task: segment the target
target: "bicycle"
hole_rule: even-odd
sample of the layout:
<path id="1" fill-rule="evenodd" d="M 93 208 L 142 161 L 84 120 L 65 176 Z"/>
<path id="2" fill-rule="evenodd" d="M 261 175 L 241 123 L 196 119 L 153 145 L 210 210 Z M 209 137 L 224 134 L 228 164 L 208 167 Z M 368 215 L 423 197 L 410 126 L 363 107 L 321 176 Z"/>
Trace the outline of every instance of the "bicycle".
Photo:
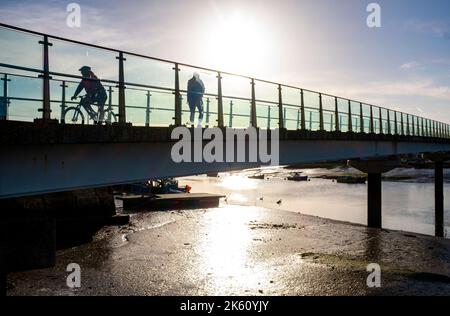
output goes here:
<path id="1" fill-rule="evenodd" d="M 69 107 L 64 110 L 64 114 L 62 116 L 62 123 L 67 124 L 76 124 L 85 125 L 85 116 L 82 111 L 82 107 L 88 115 L 88 118 L 94 121 L 98 120 L 97 113 L 93 110 L 89 111 L 83 107 L 83 100 L 88 96 L 84 95 L 78 97 L 80 100 L 77 106 Z M 112 111 L 112 107 L 110 104 L 104 111 L 104 116 L 106 119 L 104 123 L 109 124 L 117 122 L 117 115 Z"/>

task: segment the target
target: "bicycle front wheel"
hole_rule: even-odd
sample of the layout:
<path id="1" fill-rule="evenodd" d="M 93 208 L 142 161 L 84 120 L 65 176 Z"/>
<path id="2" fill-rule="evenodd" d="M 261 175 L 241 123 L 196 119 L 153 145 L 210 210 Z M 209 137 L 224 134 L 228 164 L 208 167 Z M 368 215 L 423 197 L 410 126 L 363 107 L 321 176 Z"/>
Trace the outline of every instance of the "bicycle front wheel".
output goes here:
<path id="1" fill-rule="evenodd" d="M 84 125 L 85 121 L 84 116 L 80 109 L 76 107 L 70 107 L 66 109 L 64 116 L 64 121 L 61 123 L 70 124 L 79 124 Z"/>

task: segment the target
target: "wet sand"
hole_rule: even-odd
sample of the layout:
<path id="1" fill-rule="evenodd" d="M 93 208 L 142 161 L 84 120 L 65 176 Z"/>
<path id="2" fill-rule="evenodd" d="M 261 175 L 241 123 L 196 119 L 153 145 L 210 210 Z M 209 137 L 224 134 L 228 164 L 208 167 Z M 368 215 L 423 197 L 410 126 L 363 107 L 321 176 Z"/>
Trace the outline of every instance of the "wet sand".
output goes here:
<path id="1" fill-rule="evenodd" d="M 450 241 L 417 234 L 371 229 L 358 225 L 334 221 L 291 212 L 254 207 L 228 205 L 223 202 L 220 208 L 205 210 L 177 211 L 142 213 L 132 215 L 130 224 L 122 227 L 106 227 L 99 232 L 92 243 L 57 252 L 57 264 L 54 268 L 9 274 L 8 279 L 9 286 L 8 295 L 381 295 L 450 295 Z M 81 266 L 81 288 L 71 289 L 66 286 L 66 266 L 72 262 Z M 381 288 L 367 288 L 366 281 L 369 274 L 365 269 L 369 263 L 379 263 L 381 270 Z"/>

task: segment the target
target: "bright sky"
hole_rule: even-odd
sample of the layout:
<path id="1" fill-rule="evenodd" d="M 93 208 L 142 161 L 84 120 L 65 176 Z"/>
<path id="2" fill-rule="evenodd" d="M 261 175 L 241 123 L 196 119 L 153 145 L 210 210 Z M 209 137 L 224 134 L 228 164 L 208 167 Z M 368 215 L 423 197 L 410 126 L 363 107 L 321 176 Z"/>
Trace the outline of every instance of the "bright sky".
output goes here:
<path id="1" fill-rule="evenodd" d="M 13 0 L 2 0 L 0 4 L 0 22 L 110 47 L 201 66 L 250 75 L 260 78 L 325 92 L 440 120 L 450 122 L 450 0 L 398 0 L 392 1 L 378 0 L 382 11 L 382 28 L 368 28 L 366 22 L 367 15 L 366 8 L 371 1 L 357 0 L 303 0 L 158 0 L 123 0 L 76 1 L 81 5 L 81 28 L 69 28 L 66 24 L 66 6 L 72 1 L 52 0 L 31 1 Z"/>

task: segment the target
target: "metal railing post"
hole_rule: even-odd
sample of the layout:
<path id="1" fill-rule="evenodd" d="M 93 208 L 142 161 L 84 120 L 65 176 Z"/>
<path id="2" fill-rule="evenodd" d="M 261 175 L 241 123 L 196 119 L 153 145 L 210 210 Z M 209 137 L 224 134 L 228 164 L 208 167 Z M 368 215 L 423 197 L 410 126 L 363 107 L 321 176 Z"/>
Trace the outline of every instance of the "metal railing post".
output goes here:
<path id="1" fill-rule="evenodd" d="M 223 102 L 222 83 L 222 79 L 221 72 L 219 72 L 217 73 L 218 85 L 218 117 L 217 122 L 219 127 L 224 127 L 224 121 Z"/>
<path id="2" fill-rule="evenodd" d="M 363 133 L 364 133 L 364 121 L 363 110 L 363 106 L 361 102 L 360 104 L 360 132 Z"/>
<path id="3" fill-rule="evenodd" d="M 42 113 L 42 120 L 51 120 L 50 92 L 50 81 L 51 77 L 49 73 L 49 47 L 53 45 L 48 40 L 48 36 L 44 34 L 44 40 L 38 42 L 43 45 L 43 72 L 40 76 L 43 80 L 43 108 L 38 110 Z"/>
<path id="4" fill-rule="evenodd" d="M 401 123 L 400 121 L 401 125 L 401 135 L 405 135 L 404 125 L 404 121 L 403 114 L 404 113 L 400 112 L 401 118 Z"/>
<path id="5" fill-rule="evenodd" d="M 252 78 L 251 81 L 251 110 L 250 125 L 253 127 L 257 128 L 257 119 L 256 102 L 255 83 L 255 79 Z"/>
<path id="6" fill-rule="evenodd" d="M 425 119 L 421 118 L 421 126 L 420 135 L 418 135 L 424 137 L 425 135 L 424 130 L 425 132 L 424 127 L 424 120 Z"/>
<path id="7" fill-rule="evenodd" d="M 68 87 L 66 83 L 66 81 L 62 81 L 62 84 L 59 86 L 62 88 L 61 103 L 61 109 L 60 118 L 60 122 L 63 123 L 65 122 L 66 101 L 66 88 Z"/>
<path id="8" fill-rule="evenodd" d="M 398 120 L 397 116 L 398 112 L 396 111 L 394 111 L 394 135 L 398 135 Z"/>
<path id="9" fill-rule="evenodd" d="M 285 125 L 283 109 L 283 104 L 282 91 L 282 87 L 280 83 L 278 86 L 278 108 L 279 118 L 278 116 L 279 124 L 279 128 L 281 129 L 285 129 Z M 270 110 L 270 107 L 269 108 Z"/>
<path id="10" fill-rule="evenodd" d="M 391 110 L 387 109 L 387 120 L 388 124 L 387 129 L 387 134 L 390 135 L 391 133 L 391 126 L 390 115 L 390 111 Z"/>
<path id="11" fill-rule="evenodd" d="M 124 67 L 124 61 L 126 60 L 123 55 L 123 52 L 119 52 L 119 56 L 115 58 L 119 60 L 119 82 L 117 88 L 118 86 L 118 101 L 119 113 L 118 111 L 119 119 L 119 123 L 121 124 L 125 124 L 126 122 L 126 110 L 125 89 Z"/>
<path id="12" fill-rule="evenodd" d="M 210 101 L 209 97 L 207 97 L 206 104 L 206 126 L 209 127 L 210 115 Z"/>
<path id="13" fill-rule="evenodd" d="M 151 95 L 152 97 L 151 91 L 147 91 L 147 95 L 146 110 L 146 117 L 145 126 L 148 127 L 150 126 L 150 122 L 151 108 Z"/>
<path id="14" fill-rule="evenodd" d="M 301 104 L 300 109 L 301 113 L 301 125 L 300 123 L 301 130 L 306 130 L 306 124 L 305 111 L 304 96 L 304 92 L 302 88 L 301 91 Z"/>
<path id="15" fill-rule="evenodd" d="M 109 86 L 108 91 L 108 115 L 107 122 L 113 123 L 113 117 L 114 115 L 112 105 L 112 95 L 113 91 L 112 86 Z"/>
<path id="16" fill-rule="evenodd" d="M 348 130 L 349 132 L 353 132 L 353 128 L 352 115 L 351 102 L 352 101 L 348 100 Z"/>
<path id="17" fill-rule="evenodd" d="M 319 93 L 319 129 L 320 131 L 324 131 L 324 121 L 323 110 L 322 95 L 323 94 Z"/>
<path id="18" fill-rule="evenodd" d="M 229 127 L 232 128 L 233 124 L 232 125 L 233 117 L 233 102 L 234 101 L 230 100 L 230 105 L 229 120 Z"/>
<path id="19" fill-rule="evenodd" d="M 268 109 L 268 118 L 267 125 L 267 129 L 270 129 L 271 117 L 271 107 L 269 104 Z"/>
<path id="20" fill-rule="evenodd" d="M 6 74 L 4 74 L 3 78 L 0 79 L 3 81 L 3 101 L 1 106 L 5 108 L 1 109 L 0 116 L 0 120 L 8 120 L 9 116 L 9 106 L 10 102 L 8 96 L 8 82 L 12 81 L 10 80 L 12 79 L 8 79 L 8 75 Z"/>
<path id="21" fill-rule="evenodd" d="M 333 122 L 333 115 L 331 115 L 330 118 L 330 123 L 329 121 L 330 125 L 330 131 L 333 131 L 333 124 L 334 126 L 335 122 Z"/>
<path id="22" fill-rule="evenodd" d="M 382 110 L 383 109 L 379 108 L 379 132 L 380 134 L 384 134 L 383 122 L 382 115 Z"/>
<path id="23" fill-rule="evenodd" d="M 370 105 L 370 129 L 369 129 L 371 134 L 375 133 L 374 132 L 374 121 L 373 110 L 373 106 Z"/>
<path id="24" fill-rule="evenodd" d="M 175 126 L 181 126 L 182 124 L 182 105 L 180 88 L 179 73 L 180 69 L 179 68 L 179 64 L 175 62 L 175 66 L 173 69 L 175 72 L 175 89 L 174 93 L 175 101 L 175 115 L 174 120 Z"/>
<path id="25" fill-rule="evenodd" d="M 335 98 L 335 131 L 338 132 L 340 131 L 340 124 L 339 117 L 338 100 L 336 96 Z"/>
<path id="26" fill-rule="evenodd" d="M 409 120 L 409 116 L 410 115 L 406 114 L 406 125 L 407 123 L 406 130 L 406 136 L 410 136 L 410 129 Z"/>

